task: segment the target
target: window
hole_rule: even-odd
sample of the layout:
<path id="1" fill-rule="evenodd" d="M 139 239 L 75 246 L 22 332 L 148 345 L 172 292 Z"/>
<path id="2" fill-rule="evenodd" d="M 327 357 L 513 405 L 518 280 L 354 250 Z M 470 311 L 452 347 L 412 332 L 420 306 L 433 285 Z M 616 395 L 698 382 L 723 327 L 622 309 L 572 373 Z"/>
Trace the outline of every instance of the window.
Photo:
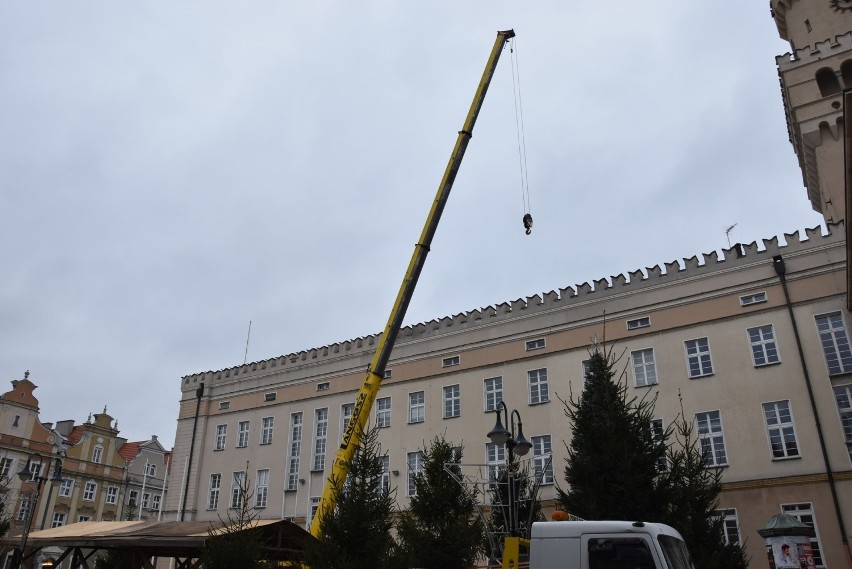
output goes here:
<path id="1" fill-rule="evenodd" d="M 29 498 L 22 498 L 21 501 L 18 513 L 16 517 L 17 521 L 25 521 L 29 513 L 31 503 Z"/>
<path id="2" fill-rule="evenodd" d="M 443 358 L 442 363 L 442 367 L 450 367 L 460 365 L 460 356 L 451 356 L 453 357 Z"/>
<path id="3" fill-rule="evenodd" d="M 320 391 L 325 391 L 329 389 L 330 387 L 330 383 L 328 382 L 324 382 L 317 384 L 316 390 L 319 392 Z"/>
<path id="4" fill-rule="evenodd" d="M 215 451 L 220 451 L 225 449 L 225 444 L 227 429 L 227 425 L 218 425 L 216 428 L 216 432 L 214 448 Z"/>
<path id="5" fill-rule="evenodd" d="M 156 511 L 160 510 L 161 499 L 161 495 L 156 493 L 153 497 L 152 502 L 152 509 Z"/>
<path id="6" fill-rule="evenodd" d="M 10 478 L 10 474 L 14 474 L 12 467 L 14 463 L 14 459 L 12 458 L 5 457 L 0 460 L 0 479 L 5 479 Z"/>
<path id="7" fill-rule="evenodd" d="M 296 490 L 299 477 L 301 444 L 303 416 L 300 412 L 291 414 L 290 423 L 290 454 L 288 466 L 288 473 L 286 489 L 292 491 Z"/>
<path id="8" fill-rule="evenodd" d="M 502 377 L 495 377 L 484 380 L 484 388 L 485 410 L 486 412 L 490 412 L 496 410 L 499 402 L 503 400 L 502 383 Z"/>
<path id="9" fill-rule="evenodd" d="M 779 357 L 775 339 L 774 330 L 771 324 L 747 329 L 749 338 L 754 366 L 757 367 L 777 363 L 779 362 Z"/>
<path id="10" fill-rule="evenodd" d="M 219 410 L 225 410 L 229 409 L 230 405 L 230 402 L 228 401 L 223 401 L 219 403 Z"/>
<path id="11" fill-rule="evenodd" d="M 354 403 L 349 403 L 341 406 L 341 411 L 340 440 L 342 441 L 343 434 L 345 433 L 354 411 Z"/>
<path id="12" fill-rule="evenodd" d="M 499 480 L 501 473 L 505 471 L 506 462 L 505 453 L 505 445 L 501 445 L 496 443 L 486 443 L 486 463 L 488 466 L 488 473 L 489 481 L 494 481 Z"/>
<path id="13" fill-rule="evenodd" d="M 745 307 L 754 304 L 762 303 L 767 302 L 767 296 L 766 292 L 761 292 L 753 294 L 741 296 L 740 299 L 741 306 Z"/>
<path id="14" fill-rule="evenodd" d="M 655 419 L 651 421 L 651 429 L 652 437 L 655 443 L 663 445 L 665 444 L 666 436 L 663 420 L 661 419 Z M 657 470 L 660 472 L 664 472 L 668 470 L 668 465 L 666 457 L 664 455 L 657 460 Z"/>
<path id="15" fill-rule="evenodd" d="M 235 471 L 232 476 L 231 498 L 230 505 L 231 508 L 238 509 L 242 507 L 244 498 L 244 489 L 245 471 Z"/>
<path id="16" fill-rule="evenodd" d="M 392 376 L 392 370 L 390 369 L 385 369 L 385 370 L 383 373 L 383 379 L 390 379 Z"/>
<path id="17" fill-rule="evenodd" d="M 531 439 L 533 455 L 533 459 L 532 464 L 536 479 L 540 480 L 540 484 L 554 484 L 554 478 L 551 457 L 551 435 L 543 435 L 541 436 L 533 436 Z"/>
<path id="18" fill-rule="evenodd" d="M 732 508 L 730 509 L 715 510 L 716 517 L 722 521 L 723 529 L 723 537 L 726 545 L 738 545 L 740 542 L 740 538 L 738 522 L 736 510 Z"/>
<path id="19" fill-rule="evenodd" d="M 408 423 L 410 424 L 423 422 L 425 419 L 425 391 L 417 391 L 409 394 L 409 418 Z"/>
<path id="20" fill-rule="evenodd" d="M 713 374 L 708 337 L 691 340 L 687 340 L 685 343 L 689 377 L 693 378 L 705 376 Z"/>
<path id="21" fill-rule="evenodd" d="M 377 409 L 376 414 L 376 427 L 383 428 L 390 427 L 391 423 L 391 397 L 383 397 L 376 400 Z"/>
<path id="22" fill-rule="evenodd" d="M 850 455 L 852 459 L 852 385 L 843 385 L 834 387 L 834 393 L 845 439 Z"/>
<path id="23" fill-rule="evenodd" d="M 545 338 L 538 338 L 540 339 L 531 340 L 526 342 L 526 351 L 530 351 L 545 348 Z"/>
<path id="24" fill-rule="evenodd" d="M 267 503 L 269 476 L 269 469 L 262 469 L 257 471 L 255 487 L 255 508 L 266 508 Z"/>
<path id="25" fill-rule="evenodd" d="M 828 315 L 816 316 L 816 323 L 830 375 L 838 374 L 852 371 L 852 355 L 845 326 L 840 311 Z"/>
<path id="26" fill-rule="evenodd" d="M 73 489 L 74 483 L 74 479 L 63 479 L 60 485 L 58 493 L 59 497 L 70 497 Z"/>
<path id="27" fill-rule="evenodd" d="M 631 352 L 631 359 L 634 375 L 634 383 L 636 387 L 640 387 L 657 384 L 658 383 L 655 364 L 653 348 L 649 348 L 642 350 Z"/>
<path id="28" fill-rule="evenodd" d="M 327 441 L 328 427 L 328 411 L 326 407 L 315 411 L 315 435 L 312 471 L 323 471 L 325 466 L 325 457 Z"/>
<path id="29" fill-rule="evenodd" d="M 800 503 L 796 504 L 790 504 L 782 505 L 781 512 L 795 517 L 801 522 L 813 528 L 816 534 L 814 538 L 810 538 L 812 551 L 816 567 L 825 567 L 821 552 L 821 546 L 818 529 L 816 525 L 815 516 L 811 503 Z"/>
<path id="30" fill-rule="evenodd" d="M 116 504 L 117 502 L 119 487 L 117 486 L 110 486 L 107 488 L 106 499 L 106 504 Z"/>
<path id="31" fill-rule="evenodd" d="M 422 469 L 422 454 L 419 452 L 411 452 L 407 454 L 407 470 L 408 474 L 407 479 L 407 496 L 412 496 L 416 495 L 416 481 L 417 475 L 421 473 Z"/>
<path id="32" fill-rule="evenodd" d="M 310 497 L 310 515 L 308 521 L 308 527 L 310 526 L 311 522 L 317 513 L 320 502 L 321 497 Z"/>
<path id="33" fill-rule="evenodd" d="M 149 477 L 155 477 L 156 475 L 156 465 L 152 463 L 146 463 L 145 471 L 145 475 Z"/>
<path id="34" fill-rule="evenodd" d="M 628 320 L 627 323 L 627 330 L 633 330 L 650 326 L 650 317 L 643 317 L 638 319 Z"/>
<path id="35" fill-rule="evenodd" d="M 273 392 L 269 393 L 264 394 L 264 401 L 267 402 L 275 401 L 277 397 L 277 393 Z"/>
<path id="36" fill-rule="evenodd" d="M 142 508 L 147 509 L 148 509 L 150 500 L 150 493 L 146 492 L 142 494 L 142 505 L 141 503 Z"/>
<path id="37" fill-rule="evenodd" d="M 94 501 L 95 493 L 96 493 L 97 485 L 94 481 L 87 481 L 84 487 L 83 497 L 83 501 Z"/>
<path id="38" fill-rule="evenodd" d="M 67 513 L 62 513 L 56 512 L 58 513 L 54 513 L 51 525 L 51 529 L 52 528 L 60 527 L 65 525 L 67 520 Z"/>
<path id="39" fill-rule="evenodd" d="M 443 417 L 446 419 L 460 416 L 460 387 L 457 383 L 456 385 L 446 386 L 443 388 L 444 410 Z"/>
<path id="40" fill-rule="evenodd" d="M 711 467 L 727 465 L 727 460 L 722 426 L 721 422 L 720 411 L 715 411 L 696 413 L 696 420 L 698 427 L 698 436 L 700 443 L 706 466 Z"/>
<path id="41" fill-rule="evenodd" d="M 262 423 L 261 438 L 260 445 L 266 445 L 271 444 L 273 439 L 274 417 L 266 417 L 262 419 Z"/>
<path id="42" fill-rule="evenodd" d="M 214 473 L 216 474 L 211 474 L 209 487 L 207 509 L 210 510 L 215 510 L 218 508 L 220 488 L 221 486 L 221 473 Z"/>
<path id="43" fill-rule="evenodd" d="M 763 403 L 763 410 L 773 459 L 793 458 L 800 456 L 792 417 L 788 400 Z"/>
<path id="44" fill-rule="evenodd" d="M 77 522 L 84 522 L 91 521 L 92 517 L 89 515 L 80 515 L 79 514 Z"/>
<path id="45" fill-rule="evenodd" d="M 590 360 L 582 360 L 581 364 L 582 368 L 582 378 L 584 384 L 591 372 L 590 367 Z"/>
<path id="46" fill-rule="evenodd" d="M 241 448 L 248 446 L 250 427 L 250 421 L 240 421 L 238 424 L 238 432 L 237 447 Z"/>
<path id="47" fill-rule="evenodd" d="M 379 487 L 379 492 L 383 495 L 389 494 L 390 490 L 390 467 L 389 456 L 386 454 L 381 457 L 382 465 L 382 469 L 380 482 Z"/>
<path id="48" fill-rule="evenodd" d="M 129 493 L 129 501 L 128 503 L 133 506 L 137 505 L 139 501 L 138 498 L 138 491 L 132 489 Z"/>
<path id="49" fill-rule="evenodd" d="M 547 378 L 547 371 L 545 367 L 541 369 L 533 370 L 528 371 L 529 401 L 531 405 L 549 402 L 549 394 Z"/>
<path id="50" fill-rule="evenodd" d="M 103 452 L 103 446 L 98 445 L 94 447 L 92 455 L 91 462 L 96 463 L 101 463 Z"/>

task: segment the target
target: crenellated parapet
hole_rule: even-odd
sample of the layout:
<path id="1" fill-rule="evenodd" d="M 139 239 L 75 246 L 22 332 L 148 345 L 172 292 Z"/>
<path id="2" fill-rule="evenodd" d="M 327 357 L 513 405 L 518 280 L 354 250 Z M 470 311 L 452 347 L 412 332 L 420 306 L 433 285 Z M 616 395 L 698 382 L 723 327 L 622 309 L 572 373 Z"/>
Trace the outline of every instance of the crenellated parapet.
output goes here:
<path id="1" fill-rule="evenodd" d="M 613 297 L 637 293 L 650 289 L 762 263 L 770 263 L 774 255 L 792 256 L 815 247 L 835 245 L 842 242 L 845 231 L 841 223 L 829 226 L 829 233 L 823 236 L 819 226 L 805 230 L 803 238 L 799 231 L 783 235 L 785 244 L 781 245 L 778 237 L 763 239 L 760 243 L 736 244 L 727 249 L 694 256 L 587 282 L 484 307 L 407 326 L 401 329 L 398 339 L 399 345 L 511 319 L 522 318 L 537 312 L 558 310 L 592 302 L 604 302 Z M 374 334 L 216 371 L 208 371 L 182 377 L 185 390 L 193 389 L 196 382 L 210 382 L 241 379 L 267 374 L 276 370 L 302 368 L 320 360 L 329 361 L 350 358 L 354 355 L 364 356 L 366 364 L 381 334 Z"/>
<path id="2" fill-rule="evenodd" d="M 852 31 L 846 33 L 814 43 L 814 44 L 797 49 L 793 52 L 788 52 L 782 55 L 776 56 L 776 64 L 781 72 L 812 64 L 812 63 L 826 59 L 836 54 L 852 50 Z"/>

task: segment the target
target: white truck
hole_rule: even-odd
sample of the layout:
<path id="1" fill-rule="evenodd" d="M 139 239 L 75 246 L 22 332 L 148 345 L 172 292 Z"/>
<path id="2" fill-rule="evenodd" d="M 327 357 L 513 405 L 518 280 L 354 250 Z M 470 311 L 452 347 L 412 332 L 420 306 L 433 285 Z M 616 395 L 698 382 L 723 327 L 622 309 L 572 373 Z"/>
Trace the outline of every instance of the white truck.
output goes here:
<path id="1" fill-rule="evenodd" d="M 694 569 L 688 550 L 680 534 L 673 528 L 664 524 L 622 521 L 546 521 L 532 524 L 531 539 L 529 543 L 529 569 Z M 517 569 L 519 558 L 512 554 L 510 545 L 510 559 L 504 558 L 504 568 Z M 518 543 L 522 547 L 528 543 Z"/>

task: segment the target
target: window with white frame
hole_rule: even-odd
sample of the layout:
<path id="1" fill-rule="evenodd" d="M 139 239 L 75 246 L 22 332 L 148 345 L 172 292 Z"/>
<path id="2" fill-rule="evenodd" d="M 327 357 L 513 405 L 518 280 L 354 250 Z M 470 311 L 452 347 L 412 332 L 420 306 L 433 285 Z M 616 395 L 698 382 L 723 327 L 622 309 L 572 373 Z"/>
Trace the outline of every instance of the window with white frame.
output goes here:
<path id="1" fill-rule="evenodd" d="M 391 397 L 381 397 L 376 400 L 376 426 L 379 428 L 383 428 L 390 427 L 391 423 Z"/>
<path id="2" fill-rule="evenodd" d="M 150 493 L 145 491 L 142 495 L 142 503 L 141 505 L 143 509 L 148 509 L 150 500 Z"/>
<path id="3" fill-rule="evenodd" d="M 4 457 L 0 461 L 0 479 L 5 479 L 10 478 L 10 475 L 14 474 L 12 467 L 14 463 L 14 458 Z"/>
<path id="4" fill-rule="evenodd" d="M 256 475 L 255 490 L 255 508 L 265 508 L 267 504 L 269 479 L 269 469 L 262 469 L 257 471 Z"/>
<path id="5" fill-rule="evenodd" d="M 781 506 L 782 513 L 790 515 L 796 518 L 802 523 L 814 529 L 815 533 L 815 537 L 810 538 L 811 546 L 816 568 L 824 568 L 825 564 L 822 555 L 820 538 L 812 503 L 805 503 L 785 504 Z"/>
<path id="6" fill-rule="evenodd" d="M 389 494 L 390 490 L 390 462 L 389 457 L 386 453 L 385 455 L 381 456 L 382 466 L 381 477 L 379 487 L 379 492 L 383 495 Z"/>
<path id="7" fill-rule="evenodd" d="M 290 451 L 286 489 L 290 491 L 296 491 L 299 477 L 303 414 L 299 412 L 297 413 L 292 413 L 290 419 Z"/>
<path id="8" fill-rule="evenodd" d="M 836 312 L 831 314 L 816 316 L 815 319 L 829 374 L 834 375 L 852 371 L 852 354 L 844 321 L 840 312 Z"/>
<path id="9" fill-rule="evenodd" d="M 130 490 L 128 494 L 128 503 L 133 506 L 137 506 L 139 504 L 139 500 L 138 498 L 139 492 L 135 490 Z"/>
<path id="10" fill-rule="evenodd" d="M 242 507 L 245 496 L 244 489 L 245 471 L 235 471 L 232 476 L 231 499 L 230 504 L 230 508 L 238 509 Z"/>
<path id="11" fill-rule="evenodd" d="M 774 331 L 774 327 L 770 324 L 747 329 L 751 349 L 754 366 L 758 367 L 780 362 Z"/>
<path id="12" fill-rule="evenodd" d="M 554 484 L 554 477 L 551 456 L 551 435 L 542 435 L 531 437 L 533 456 L 532 464 L 536 480 L 540 480 L 540 484 Z"/>
<path id="13" fill-rule="evenodd" d="M 77 520 L 79 524 L 79 522 L 82 522 L 91 521 L 92 517 L 89 515 L 79 515 Z"/>
<path id="14" fill-rule="evenodd" d="M 17 521 L 25 521 L 28 515 L 31 503 L 29 498 L 24 497 L 21 500 L 17 516 Z"/>
<path id="15" fill-rule="evenodd" d="M 460 416 L 460 407 L 461 403 L 460 398 L 460 387 L 457 383 L 456 385 L 445 386 L 443 389 L 443 419 L 458 417 Z"/>
<path id="16" fill-rule="evenodd" d="M 266 445 L 271 444 L 273 439 L 274 423 L 274 417 L 263 417 L 262 420 L 261 438 L 260 445 Z"/>
<path id="17" fill-rule="evenodd" d="M 694 378 L 712 375 L 713 371 L 708 337 L 684 341 L 685 346 L 689 377 Z"/>
<path id="18" fill-rule="evenodd" d="M 409 452 L 407 455 L 407 496 L 412 496 L 416 495 L 416 476 L 422 472 L 422 454 L 419 452 Z"/>
<path id="19" fill-rule="evenodd" d="M 845 440 L 851 459 L 852 457 L 852 384 L 835 386 L 833 389 Z"/>
<path id="20" fill-rule="evenodd" d="M 585 359 L 587 360 L 582 360 L 581 364 L 582 370 L 582 378 L 584 385 L 591 371 L 590 368 L 590 359 Z"/>
<path id="21" fill-rule="evenodd" d="M 218 508 L 221 483 L 221 473 L 211 474 L 210 479 L 208 495 L 207 510 L 215 510 Z"/>
<path id="22" fill-rule="evenodd" d="M 103 454 L 103 446 L 98 445 L 94 447 L 92 454 L 91 462 L 96 463 L 101 463 Z"/>
<path id="23" fill-rule="evenodd" d="M 316 391 L 325 391 L 329 390 L 330 386 L 330 382 L 323 382 L 316 385 Z"/>
<path id="24" fill-rule="evenodd" d="M 502 377 L 492 377 L 484 380 L 484 401 L 485 405 L 484 409 L 487 413 L 496 410 L 499 402 L 503 400 L 503 396 Z"/>
<path id="25" fill-rule="evenodd" d="M 799 457 L 799 449 L 793 420 L 788 399 L 774 402 L 762 403 L 763 411 L 770 445 L 770 449 L 773 459 L 779 459 Z"/>
<path id="26" fill-rule="evenodd" d="M 97 487 L 97 484 L 93 481 L 87 481 L 84 486 L 83 497 L 83 501 L 94 501 L 95 496 Z"/>
<path id="27" fill-rule="evenodd" d="M 650 326 L 650 317 L 643 317 L 627 321 L 627 330 L 633 330 Z"/>
<path id="28" fill-rule="evenodd" d="M 728 465 L 727 459 L 721 418 L 719 410 L 696 413 L 696 420 L 698 428 L 698 435 L 706 467 L 712 467 Z"/>
<path id="29" fill-rule="evenodd" d="M 505 471 L 506 463 L 505 445 L 490 442 L 486 444 L 486 463 L 488 466 L 488 479 L 493 482 L 499 480 L 501 473 Z"/>
<path id="30" fill-rule="evenodd" d="M 759 292 L 754 294 L 741 296 L 740 299 L 741 306 L 747 306 L 755 304 L 767 302 L 767 296 L 766 292 Z"/>
<path id="31" fill-rule="evenodd" d="M 238 432 L 237 447 L 243 448 L 248 446 L 250 430 L 250 421 L 240 421 L 238 424 Z"/>
<path id="32" fill-rule="evenodd" d="M 220 451 L 225 449 L 225 445 L 227 430 L 227 424 L 217 425 L 215 438 L 214 449 L 216 451 Z"/>
<path id="33" fill-rule="evenodd" d="M 543 338 L 527 341 L 525 347 L 526 347 L 526 351 L 530 351 L 545 348 L 545 339 Z"/>
<path id="34" fill-rule="evenodd" d="M 219 408 L 220 410 L 224 410 L 229 409 L 230 405 L 230 401 L 223 401 L 219 403 Z"/>
<path id="35" fill-rule="evenodd" d="M 161 495 L 159 494 L 154 494 L 152 498 L 152 508 L 155 512 L 160 510 L 161 499 Z"/>
<path id="36" fill-rule="evenodd" d="M 67 513 L 61 512 L 55 512 L 51 524 L 51 528 L 54 528 L 64 526 L 67 522 Z"/>
<path id="37" fill-rule="evenodd" d="M 342 441 L 343 434 L 345 433 L 354 411 L 354 403 L 348 403 L 341 406 L 340 433 L 340 440 Z"/>
<path id="38" fill-rule="evenodd" d="M 310 500 L 309 518 L 307 523 L 308 527 L 311 525 L 313 519 L 316 515 L 319 507 L 320 501 L 320 497 L 311 497 Z"/>
<path id="39" fill-rule="evenodd" d="M 116 504 L 118 500 L 118 496 L 119 488 L 118 486 L 109 486 L 107 489 L 106 498 L 105 500 L 107 504 Z"/>
<path id="40" fill-rule="evenodd" d="M 631 360 L 634 376 L 634 386 L 639 387 L 653 385 L 658 383 L 653 348 L 645 349 L 631 352 Z"/>
<path id="41" fill-rule="evenodd" d="M 409 394 L 409 416 L 408 423 L 410 424 L 424 422 L 425 420 L 425 391 L 417 391 Z"/>
<path id="42" fill-rule="evenodd" d="M 660 444 L 665 444 L 666 436 L 663 419 L 653 419 L 650 424 L 651 428 L 652 437 L 655 443 Z M 668 470 L 668 463 L 666 457 L 664 456 L 658 458 L 657 465 L 657 469 L 660 473 Z"/>
<path id="43" fill-rule="evenodd" d="M 314 445 L 314 449 L 312 465 L 312 471 L 323 471 L 325 467 L 325 457 L 327 444 L 328 426 L 328 408 L 324 408 L 315 410 L 315 422 Z"/>
<path id="44" fill-rule="evenodd" d="M 148 462 L 150 463 L 146 463 L 145 471 L 145 475 L 148 477 L 155 477 L 156 475 L 156 465 L 153 463 Z"/>
<path id="45" fill-rule="evenodd" d="M 392 376 L 392 369 L 388 368 L 383 372 L 383 379 L 390 379 Z"/>
<path id="46" fill-rule="evenodd" d="M 549 393 L 547 375 L 547 368 L 542 368 L 528 371 L 529 403 L 532 405 L 549 402 Z"/>
<path id="47" fill-rule="evenodd" d="M 39 461 L 33 461 L 29 463 L 30 481 L 36 482 L 41 475 L 42 469 L 42 463 Z"/>
<path id="48" fill-rule="evenodd" d="M 460 356 L 456 356 L 448 357 L 442 359 L 442 367 L 450 367 L 460 365 Z"/>
<path id="49" fill-rule="evenodd" d="M 264 396 L 264 401 L 267 402 L 275 401 L 277 397 L 277 393 L 275 392 L 269 392 L 271 393 L 266 393 Z"/>
<path id="50" fill-rule="evenodd" d="M 70 497 L 73 490 L 74 484 L 74 479 L 63 479 L 59 487 L 58 494 L 61 497 Z"/>
<path id="51" fill-rule="evenodd" d="M 715 510 L 715 515 L 722 523 L 724 541 L 726 545 L 738 545 L 740 542 L 740 537 L 738 521 L 736 510 L 734 508 Z"/>

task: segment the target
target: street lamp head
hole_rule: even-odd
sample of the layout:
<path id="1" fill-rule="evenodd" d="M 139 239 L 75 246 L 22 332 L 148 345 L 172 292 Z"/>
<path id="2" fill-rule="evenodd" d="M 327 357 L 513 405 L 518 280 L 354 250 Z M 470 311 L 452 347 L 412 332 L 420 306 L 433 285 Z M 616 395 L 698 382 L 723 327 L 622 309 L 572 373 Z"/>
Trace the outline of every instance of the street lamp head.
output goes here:
<path id="1" fill-rule="evenodd" d="M 38 473 L 32 470 L 34 463 L 40 466 L 42 462 L 42 456 L 37 453 L 33 453 L 28 457 L 27 462 L 23 468 L 18 472 L 18 476 L 21 481 L 25 483 L 33 482 L 37 482 Z M 32 460 L 37 457 L 37 460 Z"/>
<path id="2" fill-rule="evenodd" d="M 529 452 L 533 445 L 524 437 L 522 427 L 522 423 L 519 419 L 518 424 L 518 434 L 516 440 L 515 439 L 514 452 L 519 456 L 525 456 Z"/>
<path id="3" fill-rule="evenodd" d="M 54 474 L 51 480 L 52 483 L 59 483 L 63 481 L 62 472 L 62 461 L 58 457 L 53 459 L 54 465 Z"/>
<path id="4" fill-rule="evenodd" d="M 494 443 L 501 446 L 507 442 L 511 436 L 510 432 L 503 426 L 501 419 L 501 414 L 499 408 L 496 411 L 497 419 L 494 427 L 487 435 L 490 440 Z"/>

